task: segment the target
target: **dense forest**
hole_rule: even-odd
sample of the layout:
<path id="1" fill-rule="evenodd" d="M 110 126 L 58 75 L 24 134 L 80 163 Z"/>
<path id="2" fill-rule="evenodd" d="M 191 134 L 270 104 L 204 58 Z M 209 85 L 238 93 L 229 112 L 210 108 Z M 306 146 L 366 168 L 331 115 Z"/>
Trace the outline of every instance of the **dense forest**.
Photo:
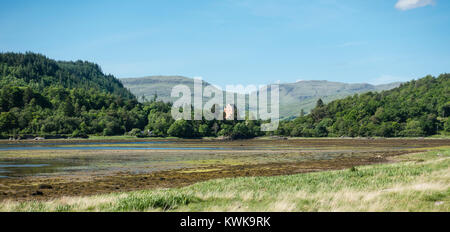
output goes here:
<path id="1" fill-rule="evenodd" d="M 11 136 L 18 137 L 25 135 L 43 136 L 56 135 L 65 135 L 71 137 L 85 137 L 89 135 L 119 135 L 128 134 L 138 136 L 165 136 L 188 137 L 215 136 L 230 136 L 236 138 L 246 138 L 262 135 L 259 127 L 260 121 L 186 121 L 182 120 L 175 122 L 171 116 L 171 104 L 153 100 L 141 103 L 112 75 L 105 75 L 97 64 L 82 61 L 72 62 L 54 61 L 42 55 L 33 53 L 20 54 L 14 53 L 2 53 L 0 59 L 0 136 L 6 138 Z"/>
<path id="2" fill-rule="evenodd" d="M 325 106 L 320 99 L 317 103 L 316 107 L 310 114 L 299 117 L 294 120 L 282 123 L 276 133 L 285 136 L 320 137 L 340 137 L 344 136 L 355 137 L 359 136 L 368 137 L 372 136 L 391 137 L 417 137 L 434 135 L 440 133 L 450 134 L 450 124 L 449 120 L 450 112 L 450 74 L 443 74 L 436 78 L 429 76 L 403 84 L 397 88 L 379 93 L 370 92 L 333 101 Z"/>
<path id="3" fill-rule="evenodd" d="M 16 53 L 0 53 L 0 137 L 4 138 L 28 135 L 37 136 L 63 135 L 70 137 L 86 137 L 90 135 L 114 135 L 196 137 L 213 136 L 224 136 L 234 138 L 248 138 L 265 135 L 260 129 L 261 121 L 243 120 L 209 121 L 205 120 L 197 121 L 173 120 L 171 116 L 171 103 L 165 103 L 154 99 L 141 103 L 113 76 L 104 74 L 98 65 L 84 61 L 70 62 L 54 61 L 42 55 L 33 53 L 20 54 Z M 416 81 L 412 81 L 392 90 L 379 93 L 371 92 L 334 101 L 326 105 L 319 99 L 315 109 L 308 115 L 302 115 L 294 120 L 281 122 L 278 130 L 267 135 L 315 137 L 338 136 L 379 136 L 388 137 L 411 136 L 426 136 L 442 133 L 450 133 L 450 127 L 448 118 L 450 113 L 449 74 L 443 74 L 437 78 L 429 76 Z"/>

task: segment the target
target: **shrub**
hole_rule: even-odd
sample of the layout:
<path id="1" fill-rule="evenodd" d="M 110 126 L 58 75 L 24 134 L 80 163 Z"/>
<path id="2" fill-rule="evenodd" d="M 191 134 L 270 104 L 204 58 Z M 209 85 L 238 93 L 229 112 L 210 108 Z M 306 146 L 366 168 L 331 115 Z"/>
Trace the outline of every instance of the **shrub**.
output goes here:
<path id="1" fill-rule="evenodd" d="M 86 134 L 77 129 L 74 131 L 73 132 L 71 136 L 73 138 L 86 138 L 90 137 Z"/>
<path id="2" fill-rule="evenodd" d="M 143 137 L 142 131 L 140 129 L 136 128 L 132 129 L 129 133 L 128 131 L 127 135 L 139 137 Z"/>

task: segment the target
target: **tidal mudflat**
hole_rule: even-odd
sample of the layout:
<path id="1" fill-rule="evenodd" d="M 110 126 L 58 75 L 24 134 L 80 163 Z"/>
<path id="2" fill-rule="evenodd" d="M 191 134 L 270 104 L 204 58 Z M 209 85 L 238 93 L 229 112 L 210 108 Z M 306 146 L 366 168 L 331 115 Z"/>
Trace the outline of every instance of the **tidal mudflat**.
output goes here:
<path id="1" fill-rule="evenodd" d="M 212 179 L 252 176 L 271 176 L 286 175 L 327 170 L 339 170 L 361 165 L 394 162 L 393 157 L 437 148 L 450 146 L 450 140 L 446 139 L 275 139 L 257 139 L 241 141 L 197 140 L 170 140 L 166 140 L 94 141 L 75 140 L 35 141 L 16 142 L 0 141 L 0 200 L 46 200 L 66 196 L 82 196 L 138 190 L 180 187 Z"/>

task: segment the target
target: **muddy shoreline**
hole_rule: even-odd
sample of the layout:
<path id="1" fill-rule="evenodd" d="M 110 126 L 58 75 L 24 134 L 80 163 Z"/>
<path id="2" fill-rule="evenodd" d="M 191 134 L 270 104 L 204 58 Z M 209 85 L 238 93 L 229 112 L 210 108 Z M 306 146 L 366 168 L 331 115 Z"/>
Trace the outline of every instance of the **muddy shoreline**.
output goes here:
<path id="1" fill-rule="evenodd" d="M 97 174 L 90 172 L 79 173 L 75 175 L 9 178 L 0 179 L 0 201 L 9 200 L 19 201 L 40 200 L 48 200 L 62 197 L 83 196 L 148 189 L 181 187 L 212 179 L 255 176 L 268 176 L 289 175 L 310 172 L 345 169 L 356 166 L 392 162 L 393 157 L 428 149 L 450 145 L 450 140 L 444 139 L 377 139 L 373 140 L 365 139 L 310 139 L 270 140 L 257 139 L 253 140 L 221 141 L 197 140 L 188 140 L 178 141 L 175 146 L 201 146 L 260 147 L 269 147 L 274 150 L 274 154 L 292 151 L 298 149 L 298 155 L 303 155 L 300 148 L 307 147 L 315 147 L 329 151 L 341 149 L 347 150 L 340 155 L 331 159 L 309 160 L 287 162 L 270 160 L 259 163 L 241 163 L 231 164 L 223 163 L 211 164 L 144 173 L 118 172 L 109 172 Z M 270 150 L 252 152 L 244 151 L 229 151 L 229 154 L 251 154 L 255 159 L 259 158 L 258 153 L 262 156 L 267 155 Z M 314 155 L 311 151 L 304 154 Z"/>
<path id="2" fill-rule="evenodd" d="M 248 165 L 226 166 L 213 166 L 200 168 L 182 169 L 141 174 L 119 173 L 109 176 L 95 176 L 90 179 L 71 177 L 39 177 L 13 178 L 0 180 L 0 201 L 8 199 L 23 201 L 24 200 L 47 200 L 67 196 L 85 196 L 117 192 L 122 192 L 147 189 L 183 187 L 195 183 L 213 179 L 239 177 L 288 175 L 319 171 L 344 169 L 356 166 L 389 162 L 390 157 L 411 153 L 413 151 L 396 151 L 394 152 L 375 152 L 371 156 L 358 158 L 344 158 L 322 161 L 311 161 L 292 163 L 277 163 Z"/>
<path id="3" fill-rule="evenodd" d="M 276 143 L 278 145 L 308 145 L 313 146 L 320 145 L 343 146 L 361 146 L 366 145 L 375 146 L 379 145 L 384 146 L 401 146 L 408 145 L 425 146 L 450 145 L 450 139 L 444 138 L 305 138 L 294 138 L 276 139 L 266 138 L 259 138 L 243 140 L 222 140 L 214 138 L 198 139 L 181 139 L 163 138 L 157 139 L 147 138 L 125 139 L 60 139 L 38 140 L 20 140 L 16 141 L 0 140 L 0 145 L 33 144 L 39 145 L 40 144 L 44 145 L 48 143 L 64 144 L 89 143 L 117 143 L 140 142 L 170 142 L 180 146 L 191 144 L 217 146 L 247 146 L 264 145 Z"/>

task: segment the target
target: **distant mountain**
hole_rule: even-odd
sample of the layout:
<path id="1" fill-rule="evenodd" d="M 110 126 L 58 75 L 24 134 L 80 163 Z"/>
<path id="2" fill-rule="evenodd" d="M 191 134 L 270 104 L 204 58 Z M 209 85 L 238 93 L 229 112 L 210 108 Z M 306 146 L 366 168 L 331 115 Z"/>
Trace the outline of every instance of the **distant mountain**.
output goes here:
<path id="1" fill-rule="evenodd" d="M 351 95 L 372 91 L 377 92 L 392 89 L 398 87 L 401 83 L 399 82 L 381 85 L 373 85 L 365 83 L 357 84 L 353 84 L 337 82 L 323 81 L 317 81 L 313 80 L 311 81 L 301 81 L 293 83 L 280 84 L 280 114 L 281 118 L 297 117 L 303 108 L 305 113 L 309 113 L 315 106 L 316 103 L 319 98 L 325 103 Z"/>
<path id="2" fill-rule="evenodd" d="M 153 98 L 156 93 L 158 99 L 167 102 L 173 102 L 179 98 L 172 98 L 171 95 L 172 88 L 177 85 L 186 85 L 190 87 L 192 95 L 193 93 L 194 83 L 194 79 L 181 76 L 147 76 L 149 77 L 135 78 L 124 78 L 120 79 L 124 86 L 124 87 L 129 89 L 140 100 L 142 100 L 142 96 L 149 100 Z M 203 87 L 208 86 L 212 84 L 210 84 L 204 81 L 203 82 Z"/>
<path id="3" fill-rule="evenodd" d="M 280 84 L 280 117 L 283 119 L 290 118 L 294 118 L 299 115 L 302 109 L 307 113 L 315 107 L 316 101 L 320 98 L 326 103 L 358 93 L 362 93 L 372 91 L 377 91 L 388 90 L 399 86 L 400 82 L 381 85 L 361 84 L 353 84 L 325 81 L 300 81 L 295 83 L 290 83 Z M 180 84 L 188 85 L 193 91 L 193 79 L 180 76 L 150 76 L 139 78 L 124 78 L 120 79 L 124 86 L 140 99 L 144 96 L 150 100 L 156 92 L 158 99 L 168 102 L 176 100 L 176 98 L 171 98 L 170 95 L 173 87 Z M 212 84 L 204 82 L 204 87 Z"/>

